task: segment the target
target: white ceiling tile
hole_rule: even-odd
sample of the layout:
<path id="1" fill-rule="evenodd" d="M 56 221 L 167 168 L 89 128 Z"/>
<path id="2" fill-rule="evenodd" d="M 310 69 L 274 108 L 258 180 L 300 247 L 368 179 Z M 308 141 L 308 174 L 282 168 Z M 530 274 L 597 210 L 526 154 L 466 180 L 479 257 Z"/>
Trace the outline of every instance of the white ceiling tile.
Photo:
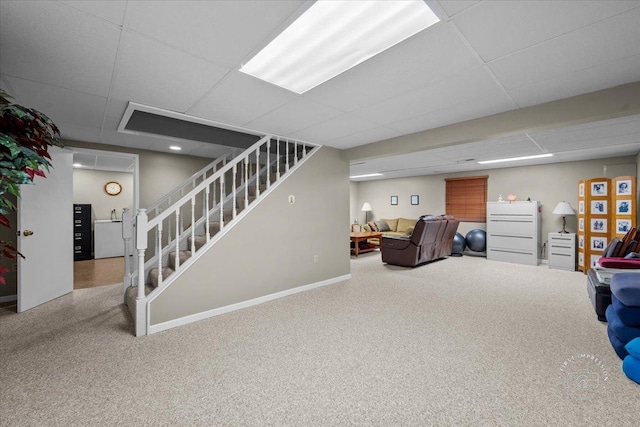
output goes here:
<path id="1" fill-rule="evenodd" d="M 130 12 L 129 28 L 133 30 L 170 44 L 180 49 L 230 68 L 235 67 L 258 45 L 271 35 L 272 31 L 281 24 L 305 2 L 297 1 L 262 1 L 258 2 L 236 1 L 159 1 L 129 2 Z"/>
<path id="2" fill-rule="evenodd" d="M 119 27 L 57 2 L 48 1 L 36 2 L 15 2 L 1 1 L 0 6 L 0 55 L 2 72 L 9 75 L 97 95 L 106 96 L 108 92 L 120 34 Z"/>
<path id="3" fill-rule="evenodd" d="M 489 61 L 554 38 L 639 6 L 637 1 L 486 1 L 453 19 L 457 26 L 484 60 Z"/>
<path id="4" fill-rule="evenodd" d="M 293 93 L 237 71 L 232 71 L 204 98 L 188 111 L 188 114 L 230 125 L 241 126 L 279 107 L 296 97 Z"/>
<path id="5" fill-rule="evenodd" d="M 128 171 L 132 168 L 134 161 L 132 157 L 120 156 L 109 155 L 105 154 L 100 154 L 102 155 L 96 156 L 95 169 L 101 170 L 124 171 Z M 75 154 L 74 159 L 75 161 Z"/>
<path id="6" fill-rule="evenodd" d="M 302 98 L 298 98 L 264 115 L 257 119 L 247 123 L 247 127 L 257 130 L 271 133 L 283 136 L 287 136 L 298 130 L 303 129 L 318 123 L 338 116 L 345 113 L 341 111 Z"/>
<path id="7" fill-rule="evenodd" d="M 457 14 L 461 12 L 478 3 L 479 3 L 479 0 L 473 0 L 469 1 L 461 0 L 438 0 L 437 4 L 438 3 L 447 14 L 450 18 Z"/>
<path id="8" fill-rule="evenodd" d="M 591 123 L 582 124 L 563 128 L 531 133 L 531 137 L 539 144 L 547 150 L 551 152 L 562 152 L 601 147 L 609 147 L 640 142 L 640 115 L 625 117 Z"/>
<path id="9" fill-rule="evenodd" d="M 629 43 L 629 40 L 640 41 L 640 7 L 625 14 L 614 17 L 583 28 L 544 43 L 490 63 L 489 66 L 503 86 L 508 90 L 530 85 L 581 70 L 601 65 L 627 57 L 640 54 L 640 42 Z"/>
<path id="10" fill-rule="evenodd" d="M 92 142 L 96 143 L 100 142 L 100 127 L 91 127 L 79 126 L 79 125 L 61 122 L 55 122 L 60 131 L 61 139 L 69 141 L 75 141 Z"/>
<path id="11" fill-rule="evenodd" d="M 107 104 L 106 117 L 110 118 L 121 119 L 128 104 L 128 101 L 118 99 L 110 97 Z"/>
<path id="12" fill-rule="evenodd" d="M 389 124 L 387 126 L 400 132 L 405 133 L 413 133 L 424 130 L 450 125 L 456 123 L 500 113 L 516 109 L 517 105 L 507 96 L 500 93 L 483 98 L 479 98 L 443 109 L 434 111 Z"/>
<path id="13" fill-rule="evenodd" d="M 47 85 L 7 76 L 6 80 L 10 82 L 11 86 L 15 91 L 13 95 L 17 104 L 33 108 L 50 117 L 55 122 L 61 122 L 100 129 L 106 106 L 107 98 Z"/>
<path id="14" fill-rule="evenodd" d="M 291 136 L 295 138 L 324 144 L 328 141 L 347 136 L 377 127 L 374 123 L 356 116 L 345 114 L 294 133 Z"/>
<path id="15" fill-rule="evenodd" d="M 439 23 L 350 70 L 311 90 L 304 95 L 310 99 L 347 111 L 355 110 L 386 99 L 448 78 L 452 75 L 480 64 L 451 23 Z M 435 44 L 432 40 L 439 40 Z"/>
<path id="16" fill-rule="evenodd" d="M 495 82 L 481 66 L 453 76 L 443 81 L 422 88 L 355 111 L 358 115 L 380 124 L 385 125 L 428 113 L 471 102 L 479 99 L 483 99 L 502 92 Z"/>
<path id="17" fill-rule="evenodd" d="M 524 135 L 516 135 L 510 137 L 493 140 L 488 140 L 458 145 L 434 150 L 437 155 L 446 160 L 457 162 L 465 161 L 469 159 L 477 161 L 535 155 L 544 153 L 533 141 Z"/>
<path id="18" fill-rule="evenodd" d="M 123 46 L 112 92 L 113 97 L 180 112 L 184 112 L 220 80 L 229 70 L 142 36 L 129 32 L 123 35 Z"/>
<path id="19" fill-rule="evenodd" d="M 391 129 L 383 127 L 377 127 L 359 132 L 343 137 L 337 138 L 323 144 L 325 145 L 340 149 L 346 149 L 365 144 L 393 138 L 401 135 L 401 133 Z"/>
<path id="20" fill-rule="evenodd" d="M 124 16 L 127 6 L 127 1 L 113 0 L 73 0 L 69 1 L 62 1 L 62 3 L 113 23 L 121 26 L 124 20 Z"/>
<path id="21" fill-rule="evenodd" d="M 640 80 L 640 54 L 594 67 L 589 68 L 541 82 L 509 91 L 509 93 L 520 107 L 526 107 L 579 95 Z"/>

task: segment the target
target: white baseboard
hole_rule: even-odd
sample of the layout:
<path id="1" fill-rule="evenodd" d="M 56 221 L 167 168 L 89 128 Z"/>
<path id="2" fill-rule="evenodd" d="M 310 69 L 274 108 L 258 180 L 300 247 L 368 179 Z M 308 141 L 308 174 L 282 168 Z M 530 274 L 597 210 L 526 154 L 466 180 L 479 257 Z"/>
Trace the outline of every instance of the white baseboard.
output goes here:
<path id="1" fill-rule="evenodd" d="M 205 319 L 256 305 L 298 293 L 348 280 L 351 278 L 351 274 L 345 275 L 306 285 L 271 294 L 207 311 L 191 315 L 150 326 L 148 332 L 150 334 L 159 332 Z"/>
<path id="2" fill-rule="evenodd" d="M 1 296 L 0 297 L 0 303 L 8 302 L 17 301 L 17 294 L 13 294 L 15 295 Z"/>

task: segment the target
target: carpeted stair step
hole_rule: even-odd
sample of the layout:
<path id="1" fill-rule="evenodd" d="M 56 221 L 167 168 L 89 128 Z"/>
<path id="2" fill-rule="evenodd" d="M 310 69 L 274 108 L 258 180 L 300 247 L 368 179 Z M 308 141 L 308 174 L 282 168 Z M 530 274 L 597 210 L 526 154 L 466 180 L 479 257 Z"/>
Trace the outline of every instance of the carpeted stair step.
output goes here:
<path id="1" fill-rule="evenodd" d="M 154 287 L 154 288 L 158 286 L 158 280 L 159 276 L 158 272 L 158 268 L 154 268 L 149 271 L 148 279 L 147 283 Z M 167 267 L 163 267 L 162 272 L 163 281 L 175 271 L 172 269 Z"/>
<path id="2" fill-rule="evenodd" d="M 169 268 L 173 269 L 174 271 L 176 268 L 175 263 L 176 259 L 176 255 L 175 251 L 173 251 L 169 253 L 169 259 L 168 264 Z M 181 265 L 188 259 L 191 257 L 191 251 L 180 251 L 179 253 L 180 255 L 179 260 Z"/>
<path id="3" fill-rule="evenodd" d="M 192 246 L 192 240 L 196 241 L 195 242 L 195 247 L 197 252 L 202 246 L 206 245 L 206 236 L 204 235 L 196 235 L 194 240 L 191 236 L 188 237 L 187 242 L 189 248 L 193 247 Z"/>
<path id="4" fill-rule="evenodd" d="M 250 197 L 255 197 L 256 195 L 256 189 L 255 185 L 249 186 L 248 193 Z M 266 184 L 261 184 L 260 187 L 260 191 L 261 193 L 265 191 L 266 191 L 267 187 Z"/>
<path id="5" fill-rule="evenodd" d="M 238 211 L 240 211 L 244 210 L 245 206 L 245 199 L 243 195 L 242 197 L 238 197 L 237 200 L 236 204 Z M 249 206 L 254 200 L 255 202 L 256 197 L 254 196 L 249 196 L 247 199 L 249 203 Z"/>

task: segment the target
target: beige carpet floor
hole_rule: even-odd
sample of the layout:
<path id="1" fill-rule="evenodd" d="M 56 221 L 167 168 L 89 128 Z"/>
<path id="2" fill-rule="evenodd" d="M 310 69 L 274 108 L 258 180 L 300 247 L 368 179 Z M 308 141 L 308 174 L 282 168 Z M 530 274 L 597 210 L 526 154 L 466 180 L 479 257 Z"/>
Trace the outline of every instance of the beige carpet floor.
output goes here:
<path id="1" fill-rule="evenodd" d="M 598 322 L 586 294 L 586 278 L 583 274 L 489 261 L 474 257 L 452 258 L 411 270 L 382 265 L 379 253 L 368 253 L 351 261 L 353 279 L 142 338 L 132 337 L 130 321 L 122 304 L 119 285 L 80 290 L 22 314 L 0 312 L 0 426 L 176 425 L 229 426 L 334 426 L 357 425 L 398 426 L 545 426 L 637 426 L 640 412 L 640 387 L 626 378 L 606 336 L 606 325 Z"/>

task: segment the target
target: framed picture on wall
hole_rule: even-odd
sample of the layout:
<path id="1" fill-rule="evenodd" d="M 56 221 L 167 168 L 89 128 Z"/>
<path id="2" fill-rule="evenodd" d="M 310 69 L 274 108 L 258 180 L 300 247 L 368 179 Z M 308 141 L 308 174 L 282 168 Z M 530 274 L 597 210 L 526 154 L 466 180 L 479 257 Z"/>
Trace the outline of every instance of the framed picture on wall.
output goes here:
<path id="1" fill-rule="evenodd" d="M 584 183 L 580 183 L 579 186 L 579 197 L 584 197 Z"/>
<path id="2" fill-rule="evenodd" d="M 578 213 L 580 214 L 584 214 L 584 201 L 582 200 L 581 199 L 578 203 Z"/>
<path id="3" fill-rule="evenodd" d="M 607 239 L 604 237 L 591 237 L 591 248 L 592 250 L 601 251 L 605 248 L 607 243 Z"/>
<path id="4" fill-rule="evenodd" d="M 631 221 L 629 220 L 623 219 L 619 219 L 617 220 L 616 221 L 616 232 L 619 233 L 627 233 L 631 228 Z"/>
<path id="5" fill-rule="evenodd" d="M 411 195 L 411 205 L 419 205 L 419 196 L 417 195 Z"/>
<path id="6" fill-rule="evenodd" d="M 591 229 L 590 227 L 591 232 L 606 233 L 607 231 L 607 219 L 605 218 L 592 218 L 590 223 Z"/>
<path id="7" fill-rule="evenodd" d="M 579 235 L 578 238 L 578 246 L 580 249 L 584 249 L 584 237 L 583 235 Z"/>
<path id="8" fill-rule="evenodd" d="M 631 195 L 631 180 L 622 180 L 617 182 L 616 193 L 616 195 Z"/>
<path id="9" fill-rule="evenodd" d="M 604 182 L 592 182 L 591 185 L 591 195 L 594 196 L 606 196 L 607 194 L 607 182 L 602 181 Z"/>
<path id="10" fill-rule="evenodd" d="M 391 196 L 390 200 L 390 204 L 393 205 L 398 205 L 398 196 Z"/>
<path id="11" fill-rule="evenodd" d="M 606 214 L 607 210 L 607 201 L 605 200 L 594 200 L 592 201 L 591 202 L 591 214 Z"/>
<path id="12" fill-rule="evenodd" d="M 578 227 L 579 231 L 584 231 L 584 218 L 579 218 L 579 220 Z"/>
<path id="13" fill-rule="evenodd" d="M 619 215 L 632 215 L 631 201 L 627 200 L 619 200 L 617 201 L 616 202 L 616 214 Z"/>

